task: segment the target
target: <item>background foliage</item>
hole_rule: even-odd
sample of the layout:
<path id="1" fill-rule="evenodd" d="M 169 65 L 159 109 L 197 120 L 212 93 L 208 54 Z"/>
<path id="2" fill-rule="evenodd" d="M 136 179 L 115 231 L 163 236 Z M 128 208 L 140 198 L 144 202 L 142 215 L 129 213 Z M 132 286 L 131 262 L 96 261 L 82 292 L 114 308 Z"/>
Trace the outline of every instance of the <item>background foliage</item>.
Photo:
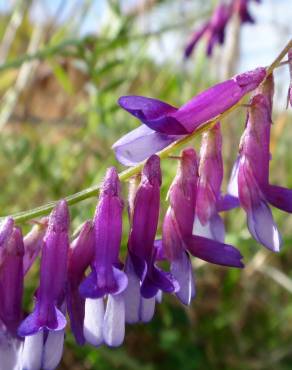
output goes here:
<path id="1" fill-rule="evenodd" d="M 215 1 L 120 1 L 78 0 L 70 1 L 16 0 L 2 10 L 0 17 L 0 144 L 0 213 L 4 215 L 33 207 L 78 191 L 100 181 L 107 167 L 113 165 L 123 169 L 115 160 L 111 147 L 115 140 L 139 124 L 117 106 L 116 100 L 119 96 L 133 93 L 159 98 L 175 105 L 180 105 L 201 90 L 235 73 L 237 64 L 241 61 L 240 44 L 240 32 L 236 27 L 229 30 L 237 42 L 217 51 L 214 60 L 206 60 L 202 47 L 188 63 L 182 61 L 183 44 L 197 22 L 210 14 Z M 284 236 L 284 249 L 278 256 L 268 253 L 249 236 L 242 211 L 236 210 L 225 217 L 228 231 L 227 241 L 238 246 L 245 257 L 246 269 L 241 272 L 193 262 L 196 269 L 197 297 L 189 308 L 184 307 L 173 297 L 166 297 L 159 307 L 151 324 L 128 326 L 124 345 L 119 349 L 78 347 L 69 333 L 61 369 L 139 370 L 178 369 L 190 370 L 201 369 L 239 370 L 254 369 L 291 369 L 292 353 L 292 244 L 292 217 L 279 212 L 275 215 Z M 274 183 L 292 187 L 291 112 L 283 110 L 284 100 L 276 104 L 272 141 L 271 177 Z M 244 126 L 245 107 L 225 120 L 223 125 L 226 181 L 236 154 L 240 135 Z M 90 199 L 72 207 L 72 231 L 85 219 L 92 217 L 96 200 Z M 167 206 L 165 196 L 176 169 L 175 159 L 168 159 L 163 162 L 162 216 Z M 26 282 L 25 308 L 30 309 L 32 295 L 37 283 L 37 266 Z M 258 13 L 272 1 L 264 1 L 255 9 Z M 124 237 L 126 243 L 128 224 L 125 218 Z M 276 89 L 287 89 L 285 83 Z M 194 144 L 199 151 L 199 139 Z"/>

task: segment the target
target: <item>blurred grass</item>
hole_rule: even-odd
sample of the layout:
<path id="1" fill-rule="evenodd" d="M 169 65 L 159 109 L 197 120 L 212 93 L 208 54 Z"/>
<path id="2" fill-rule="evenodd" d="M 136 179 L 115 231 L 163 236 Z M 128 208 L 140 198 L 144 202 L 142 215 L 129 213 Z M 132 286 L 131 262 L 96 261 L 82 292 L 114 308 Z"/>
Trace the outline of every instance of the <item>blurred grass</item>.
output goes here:
<path id="1" fill-rule="evenodd" d="M 114 165 L 121 169 L 110 148 L 117 138 L 134 128 L 139 123 L 120 109 L 116 102 L 120 95 L 132 94 L 152 96 L 179 106 L 198 92 L 216 81 L 216 67 L 200 53 L 187 66 L 180 63 L 181 49 L 171 58 L 159 63 L 148 50 L 154 41 L 159 46 L 166 31 L 171 35 L 189 33 L 190 27 L 182 14 L 175 24 L 159 25 L 154 31 L 144 30 L 140 23 L 147 18 L 147 12 L 138 10 L 126 15 L 117 2 L 111 0 L 111 14 L 96 35 L 80 37 L 74 21 L 69 18 L 62 22 L 45 24 L 42 44 L 35 56 L 39 56 L 35 72 L 21 93 L 9 119 L 0 134 L 0 208 L 3 215 L 31 208 L 78 191 L 86 187 L 100 182 L 107 167 Z M 120 349 L 77 347 L 72 336 L 68 333 L 64 356 L 60 369 L 78 370 L 83 369 L 132 369 L 149 370 L 168 369 L 273 370 L 290 370 L 292 361 L 292 306 L 291 293 L 267 274 L 255 263 L 261 256 L 260 247 L 250 238 L 242 211 L 236 210 L 225 216 L 228 231 L 227 240 L 240 248 L 247 264 L 246 271 L 229 270 L 204 264 L 196 269 L 197 297 L 189 308 L 184 307 L 173 297 L 165 297 L 162 304 L 158 306 L 154 320 L 150 324 L 128 326 L 125 343 Z M 274 116 L 271 171 L 272 182 L 292 187 L 292 154 L 290 150 L 291 131 L 291 114 L 283 112 Z M 9 88 L 13 87 L 35 25 L 30 19 L 27 11 L 11 45 L 5 68 L 0 66 L 0 93 L 2 98 Z M 292 218 L 276 210 L 275 217 L 284 236 L 284 249 L 279 255 L 268 255 L 263 264 L 277 269 L 292 279 L 291 266 Z M 240 135 L 244 127 L 244 109 L 232 114 L 223 124 L 226 182 L 236 155 Z M 72 207 L 72 230 L 94 213 L 95 200 L 91 199 Z M 163 178 L 161 216 L 167 207 L 165 196 L 176 170 L 176 161 L 170 159 L 163 162 Z M 38 266 L 35 266 L 26 282 L 25 306 L 29 310 L 37 281 Z M 83 23 L 94 1 L 83 1 L 75 10 L 77 19 L 84 10 Z M 174 1 L 154 1 L 150 11 L 167 11 Z M 0 37 L 2 38 L 10 19 L 11 12 L 0 17 Z M 126 248 L 128 223 L 125 217 L 123 254 Z M 211 6 L 202 3 L 202 14 Z M 199 151 L 199 140 L 195 140 L 194 145 Z M 4 107 L 1 99 L 0 114 Z M 164 52 L 162 47 L 154 49 Z M 197 12 L 194 18 L 201 18 Z M 30 229 L 28 223 L 23 229 Z"/>

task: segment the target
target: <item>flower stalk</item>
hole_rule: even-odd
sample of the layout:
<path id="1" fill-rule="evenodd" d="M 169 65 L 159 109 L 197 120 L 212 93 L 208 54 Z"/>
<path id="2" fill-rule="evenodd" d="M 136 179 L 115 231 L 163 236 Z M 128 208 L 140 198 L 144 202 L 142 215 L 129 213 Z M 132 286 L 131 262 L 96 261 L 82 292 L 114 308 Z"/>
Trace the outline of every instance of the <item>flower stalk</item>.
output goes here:
<path id="1" fill-rule="evenodd" d="M 220 121 L 237 108 L 242 105 L 245 95 L 238 102 L 218 116 L 208 121 L 192 133 L 174 142 L 156 154 L 162 159 L 166 158 L 176 150 L 181 148 L 187 144 L 196 137 L 207 131 L 215 125 L 217 121 Z M 58 202 L 59 201 L 53 201 L 39 207 L 29 210 L 10 215 L 14 220 L 18 224 L 26 222 L 35 218 L 49 214 Z M 100 188 L 100 184 L 96 184 L 81 191 L 64 198 L 69 206 L 76 204 L 84 200 L 98 195 Z M 275 69 L 283 64 L 281 62 L 284 57 L 292 47 L 292 39 L 291 39 L 267 69 L 267 76 L 269 76 L 273 71 Z M 140 173 L 145 163 L 145 160 L 137 165 L 123 171 L 119 175 L 120 181 L 124 182 L 128 180 L 132 177 Z M 0 217 L 0 221 L 6 217 Z"/>

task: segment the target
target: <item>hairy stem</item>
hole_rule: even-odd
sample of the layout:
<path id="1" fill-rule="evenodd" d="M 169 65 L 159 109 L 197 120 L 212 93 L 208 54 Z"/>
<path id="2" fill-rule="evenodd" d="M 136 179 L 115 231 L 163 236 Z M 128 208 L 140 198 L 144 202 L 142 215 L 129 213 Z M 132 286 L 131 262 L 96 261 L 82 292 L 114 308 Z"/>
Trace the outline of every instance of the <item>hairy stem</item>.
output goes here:
<path id="1" fill-rule="evenodd" d="M 162 158 L 167 158 L 173 151 L 178 149 L 189 143 L 192 139 L 208 130 L 218 121 L 224 118 L 232 111 L 241 105 L 244 98 L 244 96 L 239 102 L 215 118 L 205 123 L 197 130 L 191 134 L 180 139 L 170 145 L 156 154 Z M 48 214 L 53 209 L 57 202 L 58 201 L 54 201 L 34 209 L 18 213 L 11 215 L 17 223 L 22 223 L 35 218 Z M 98 196 L 100 185 L 98 184 L 71 195 L 67 196 L 65 198 L 69 205 L 73 205 L 91 197 Z M 283 58 L 292 47 L 292 38 L 273 62 L 267 69 L 267 73 L 271 74 L 275 68 L 281 65 L 281 61 Z M 144 162 L 141 163 L 122 172 L 118 175 L 121 181 L 127 181 L 133 176 L 139 173 L 143 167 Z"/>

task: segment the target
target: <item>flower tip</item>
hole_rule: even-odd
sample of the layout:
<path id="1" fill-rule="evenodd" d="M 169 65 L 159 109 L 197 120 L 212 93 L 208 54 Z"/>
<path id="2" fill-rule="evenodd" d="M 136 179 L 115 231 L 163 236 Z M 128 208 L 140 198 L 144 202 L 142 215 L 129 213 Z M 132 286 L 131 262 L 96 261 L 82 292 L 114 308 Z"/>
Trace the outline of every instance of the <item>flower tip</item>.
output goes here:
<path id="1" fill-rule="evenodd" d="M 9 217 L 7 217 L 1 222 L 0 227 L 0 246 L 11 234 L 14 226 L 14 222 L 13 218 Z"/>
<path id="2" fill-rule="evenodd" d="M 115 167 L 111 167 L 107 169 L 106 173 L 102 186 L 102 192 L 109 195 L 118 196 L 120 192 L 120 182 L 119 178 L 118 173 Z"/>
<path id="3" fill-rule="evenodd" d="M 251 85 L 251 90 L 255 87 L 257 86 L 263 81 L 267 74 L 267 71 L 265 67 L 259 67 L 255 69 L 235 76 L 234 78 L 238 85 L 243 88 L 248 86 Z"/>
<path id="4" fill-rule="evenodd" d="M 162 181 L 161 174 L 160 161 L 160 157 L 156 155 L 151 155 L 146 162 L 142 172 L 144 178 L 145 177 L 152 185 L 157 182 L 158 182 L 159 186 L 161 185 Z"/>
<path id="5" fill-rule="evenodd" d="M 49 228 L 51 228 L 59 232 L 66 231 L 69 229 L 70 218 L 69 211 L 67 203 L 65 199 L 63 199 L 58 202 L 53 210 L 50 215 L 49 220 Z"/>

